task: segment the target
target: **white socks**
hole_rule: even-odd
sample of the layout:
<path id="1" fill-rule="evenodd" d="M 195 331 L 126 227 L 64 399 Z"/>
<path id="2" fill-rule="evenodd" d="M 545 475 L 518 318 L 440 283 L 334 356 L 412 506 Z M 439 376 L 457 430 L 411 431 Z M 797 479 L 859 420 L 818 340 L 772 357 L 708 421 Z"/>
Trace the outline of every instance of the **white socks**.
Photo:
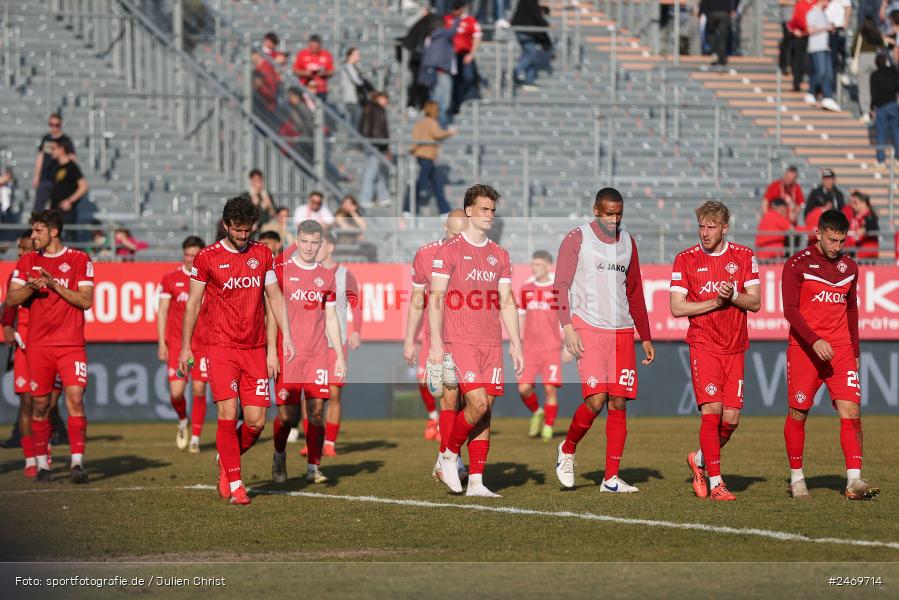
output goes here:
<path id="1" fill-rule="evenodd" d="M 694 459 L 695 465 L 701 468 L 702 468 L 706 465 L 704 465 L 703 455 L 701 449 L 696 452 Z"/>
<path id="2" fill-rule="evenodd" d="M 230 490 L 232 493 L 236 490 L 243 485 L 242 480 L 238 480 L 229 483 Z"/>
<path id="3" fill-rule="evenodd" d="M 192 435 L 190 441 L 190 443 L 194 443 L 199 444 L 200 440 L 200 437 L 196 435 Z"/>
<path id="4" fill-rule="evenodd" d="M 861 469 L 847 469 L 847 482 L 851 482 L 854 479 L 861 479 Z"/>
<path id="5" fill-rule="evenodd" d="M 470 474 L 468 480 L 468 486 L 470 487 L 483 485 L 482 480 L 482 474 Z"/>
<path id="6" fill-rule="evenodd" d="M 27 467 L 36 466 L 36 460 L 34 457 L 30 457 L 25 459 L 25 466 Z"/>
<path id="7" fill-rule="evenodd" d="M 40 455 L 36 457 L 37 466 L 39 470 L 49 470 L 49 464 L 47 455 Z"/>
<path id="8" fill-rule="evenodd" d="M 73 453 L 71 456 L 71 467 L 73 468 L 76 466 L 83 466 L 83 454 L 77 453 Z"/>
<path id="9" fill-rule="evenodd" d="M 791 484 L 797 483 L 799 481 L 804 479 L 803 469 L 794 469 L 790 468 L 791 473 L 790 478 Z"/>
<path id="10" fill-rule="evenodd" d="M 428 419 L 436 421 L 439 419 L 439 415 L 438 411 L 434 410 L 428 413 Z"/>
<path id="11" fill-rule="evenodd" d="M 179 419 L 179 423 L 178 427 L 181 429 L 186 429 L 188 426 L 189 422 L 190 421 L 186 418 L 182 419 Z"/>
<path id="12" fill-rule="evenodd" d="M 719 485 L 723 483 L 722 477 L 720 475 L 718 476 L 710 476 L 709 479 L 709 484 L 710 488 L 714 489 L 715 488 Z"/>

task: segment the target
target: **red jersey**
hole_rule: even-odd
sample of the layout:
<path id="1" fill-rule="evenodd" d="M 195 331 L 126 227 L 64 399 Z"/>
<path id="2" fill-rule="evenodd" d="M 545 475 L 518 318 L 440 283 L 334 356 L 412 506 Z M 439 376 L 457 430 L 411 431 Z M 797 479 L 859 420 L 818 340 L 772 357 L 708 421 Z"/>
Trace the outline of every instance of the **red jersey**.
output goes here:
<path id="1" fill-rule="evenodd" d="M 26 347 L 35 346 L 85 346 L 84 328 L 85 319 L 83 310 L 72 305 L 55 292 L 44 289 L 32 295 L 29 319 L 29 325 L 25 341 Z M 41 269 L 46 269 L 60 286 L 72 290 L 78 290 L 80 286 L 94 286 L 93 266 L 86 252 L 65 247 L 56 254 L 30 252 L 22 256 L 17 263 L 11 281 L 26 286 L 28 277 L 39 277 Z"/>
<path id="2" fill-rule="evenodd" d="M 271 251 L 262 243 L 250 241 L 242 251 L 233 250 L 221 241 L 202 249 L 195 257 L 190 278 L 206 285 L 203 314 L 206 320 L 206 345 L 245 349 L 264 347 L 266 342 L 264 292 L 265 286 L 276 282 Z"/>
<path id="3" fill-rule="evenodd" d="M 27 338 L 29 314 L 29 308 L 33 302 L 33 297 L 27 300 L 24 304 L 17 306 L 9 306 L 4 303 L 2 315 L 2 326 L 7 327 L 13 327 L 20 336 L 24 342 Z M 9 288 L 9 284 L 13 278 L 11 273 L 7 285 L 7 291 Z"/>
<path id="4" fill-rule="evenodd" d="M 297 356 L 319 356 L 328 352 L 328 341 L 326 333 L 326 305 L 336 306 L 336 285 L 334 272 L 317 263 L 311 266 L 305 266 L 294 257 L 276 266 L 275 270 L 279 284 L 284 294 L 289 330 Z M 279 334 L 279 350 L 283 340 Z"/>
<path id="5" fill-rule="evenodd" d="M 189 294 L 191 274 L 182 266 L 164 275 L 159 286 L 159 298 L 166 298 L 170 300 L 166 324 L 165 337 L 166 344 L 170 351 L 181 348 L 183 324 L 183 319 Z M 201 312 L 194 330 L 193 338 L 194 346 L 205 341 L 206 333 L 203 325 L 205 321 Z"/>
<path id="6" fill-rule="evenodd" d="M 560 349 L 562 341 L 559 313 L 559 298 L 558 291 L 553 288 L 553 280 L 541 283 L 535 281 L 524 284 L 520 291 L 519 314 L 525 315 L 524 330 L 522 336 L 523 345 L 529 352 L 534 350 L 555 352 Z"/>
<path id="7" fill-rule="evenodd" d="M 782 297 L 784 316 L 790 324 L 789 343 L 809 348 L 819 339 L 824 339 L 833 347 L 852 345 L 855 355 L 859 357 L 858 314 L 856 289 L 858 276 L 858 267 L 854 260 L 842 254 L 835 260 L 831 261 L 821 252 L 816 244 L 790 257 L 784 265 L 782 280 Z"/>
<path id="8" fill-rule="evenodd" d="M 788 29 L 793 30 L 799 30 L 804 33 L 807 33 L 807 27 L 806 18 L 809 11 L 817 5 L 816 0 L 797 0 L 791 20 L 787 24 Z"/>
<path id="9" fill-rule="evenodd" d="M 431 276 L 434 266 L 434 260 L 438 252 L 446 240 L 442 239 L 423 246 L 417 250 L 413 260 L 411 276 L 413 287 L 423 289 L 425 297 L 425 312 L 422 320 L 421 331 L 422 338 L 426 344 L 430 342 L 430 327 L 427 309 L 427 300 L 431 283 Z"/>
<path id="10" fill-rule="evenodd" d="M 805 203 L 804 195 L 798 182 L 788 186 L 781 180 L 776 180 L 769 185 L 764 195 L 764 199 L 769 202 L 779 198 L 786 200 L 791 198 L 796 207 L 801 206 Z"/>
<path id="11" fill-rule="evenodd" d="M 763 259 L 782 258 L 784 254 L 786 238 L 784 233 L 779 235 L 774 232 L 786 232 L 792 230 L 792 225 L 787 217 L 781 215 L 774 209 L 769 209 L 762 217 L 758 226 L 758 233 L 755 239 L 755 245 L 758 250 L 758 257 Z"/>
<path id="12" fill-rule="evenodd" d="M 312 53 L 308 48 L 302 50 L 297 53 L 293 66 L 293 71 L 307 70 L 316 66 L 320 68 L 310 77 L 301 77 L 300 82 L 307 86 L 311 79 L 315 79 L 317 86 L 316 93 L 323 93 L 327 92 L 328 80 L 318 74 L 332 72 L 334 68 L 332 55 L 329 51 L 322 49 L 317 53 Z"/>
<path id="13" fill-rule="evenodd" d="M 676 255 L 672 271 L 670 291 L 685 294 L 687 302 L 702 302 L 716 298 L 721 284 L 733 281 L 738 292 L 744 292 L 747 287 L 760 284 L 756 259 L 751 248 L 725 241 L 725 248 L 718 254 L 707 253 L 700 244 Z M 744 352 L 749 346 L 746 311 L 731 304 L 707 313 L 689 317 L 690 323 L 686 339 L 687 344 L 694 348 L 712 351 L 721 354 L 734 354 Z"/>
<path id="14" fill-rule="evenodd" d="M 498 288 L 500 284 L 511 284 L 511 261 L 507 251 L 491 240 L 487 239 L 479 245 L 471 243 L 463 233 L 441 245 L 433 260 L 432 277 L 448 278 L 448 285 L 444 301 L 444 311 L 442 341 L 475 346 L 502 345 L 502 338 L 499 309 L 500 305 Z"/>
<path id="15" fill-rule="evenodd" d="M 458 18 L 459 22 L 453 41 L 454 51 L 457 54 L 471 52 L 474 40 L 482 37 L 482 30 L 476 18 L 470 15 L 465 14 L 460 17 L 456 17 L 451 14 L 444 15 L 444 22 L 447 29 L 452 28 L 453 21 Z"/>

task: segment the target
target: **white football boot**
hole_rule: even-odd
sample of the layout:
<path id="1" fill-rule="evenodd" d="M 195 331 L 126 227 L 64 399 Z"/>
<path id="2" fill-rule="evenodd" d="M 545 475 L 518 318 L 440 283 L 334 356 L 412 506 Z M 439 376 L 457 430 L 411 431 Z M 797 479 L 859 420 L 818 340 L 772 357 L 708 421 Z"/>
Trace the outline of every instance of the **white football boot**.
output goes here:
<path id="1" fill-rule="evenodd" d="M 558 447 L 557 456 L 556 472 L 558 480 L 564 487 L 569 489 L 574 487 L 574 468 L 577 464 L 574 458 L 574 454 L 565 454 L 562 449 L 564 442 L 561 442 Z"/>
<path id="2" fill-rule="evenodd" d="M 609 479 L 602 481 L 600 492 L 617 493 L 634 493 L 639 491 L 637 487 L 629 485 L 616 475 Z"/>

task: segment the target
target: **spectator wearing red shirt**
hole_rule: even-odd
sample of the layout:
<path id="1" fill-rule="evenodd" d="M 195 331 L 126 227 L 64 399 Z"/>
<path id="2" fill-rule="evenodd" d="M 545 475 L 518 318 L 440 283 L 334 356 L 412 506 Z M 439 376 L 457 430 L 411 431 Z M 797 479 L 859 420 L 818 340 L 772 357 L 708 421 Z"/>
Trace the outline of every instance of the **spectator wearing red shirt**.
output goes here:
<path id="1" fill-rule="evenodd" d="M 327 100 L 327 81 L 334 73 L 334 62 L 331 53 L 321 47 L 321 39 L 319 35 L 313 34 L 309 38 L 307 47 L 297 53 L 293 66 L 293 71 L 303 85 L 308 86 L 310 81 L 316 81 L 316 95 L 323 100 Z"/>
<path id="2" fill-rule="evenodd" d="M 269 32 L 263 37 L 262 48 L 263 53 L 280 65 L 285 65 L 287 62 L 287 56 L 278 49 L 279 43 L 279 37 L 273 32 Z"/>
<path id="3" fill-rule="evenodd" d="M 791 20 L 787 24 L 787 28 L 793 38 L 792 47 L 793 52 L 792 61 L 793 91 L 798 92 L 800 91 L 804 75 L 806 70 L 808 38 L 808 31 L 806 21 L 806 14 L 817 5 L 817 0 L 797 0 Z"/>
<path id="4" fill-rule="evenodd" d="M 764 195 L 763 207 L 763 213 L 767 212 L 770 207 L 770 202 L 776 199 L 781 199 L 787 204 L 787 217 L 791 223 L 795 223 L 799 208 L 806 202 L 801 187 L 797 182 L 798 174 L 798 168 L 791 164 L 785 171 L 782 179 L 773 181 L 768 187 Z"/>
<path id="5" fill-rule="evenodd" d="M 768 208 L 758 224 L 758 233 L 755 240 L 756 256 L 761 260 L 775 260 L 784 258 L 785 252 L 786 233 L 792 229 L 792 224 L 788 217 L 789 208 L 787 202 L 781 198 L 774 198 L 768 204 Z"/>
<path id="6" fill-rule="evenodd" d="M 879 226 L 878 217 L 871 206 L 870 197 L 859 190 L 853 190 L 850 195 L 850 206 L 853 213 L 850 217 L 850 233 L 854 233 L 855 246 L 857 246 L 856 259 L 876 259 L 879 255 Z"/>
<path id="7" fill-rule="evenodd" d="M 253 50 L 251 54 L 251 60 L 253 64 L 253 86 L 255 94 L 255 98 L 260 106 L 265 110 L 267 115 L 275 111 L 277 104 L 278 89 L 281 79 L 275 68 L 260 52 Z"/>
<path id="8" fill-rule="evenodd" d="M 482 30 L 477 20 L 467 12 L 468 0 L 454 0 L 452 5 L 453 11 L 444 17 L 444 25 L 449 30 L 457 23 L 456 33 L 453 39 L 453 45 L 457 60 L 457 68 L 453 88 L 453 99 L 450 114 L 458 114 L 463 101 L 479 99 L 479 77 L 475 60 L 476 55 L 482 40 Z"/>

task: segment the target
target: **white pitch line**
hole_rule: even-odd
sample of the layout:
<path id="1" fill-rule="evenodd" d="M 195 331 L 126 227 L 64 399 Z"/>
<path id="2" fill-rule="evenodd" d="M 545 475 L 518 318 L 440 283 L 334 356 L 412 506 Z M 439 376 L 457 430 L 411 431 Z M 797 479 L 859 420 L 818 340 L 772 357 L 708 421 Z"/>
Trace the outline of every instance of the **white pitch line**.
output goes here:
<path id="1" fill-rule="evenodd" d="M 781 541 L 869 547 L 880 547 L 899 550 L 899 542 L 890 542 L 836 538 L 818 538 L 787 532 L 754 528 L 743 528 L 720 526 L 701 523 L 688 523 L 658 520 L 627 518 L 586 512 L 582 513 L 567 511 L 547 511 L 506 506 L 495 506 L 425 501 L 421 500 L 386 498 L 374 496 L 356 496 L 297 491 L 261 490 L 250 488 L 251 495 L 275 495 L 402 506 L 421 508 L 444 508 L 466 510 L 478 512 L 572 519 L 613 523 L 627 525 L 652 527 L 760 537 Z M 216 486 L 204 484 L 195 484 L 188 486 L 139 486 L 115 488 L 64 488 L 56 489 L 44 488 L 0 491 L 0 495 L 14 495 L 34 493 L 67 492 L 77 491 L 86 492 L 117 492 L 171 490 L 214 491 Z"/>

